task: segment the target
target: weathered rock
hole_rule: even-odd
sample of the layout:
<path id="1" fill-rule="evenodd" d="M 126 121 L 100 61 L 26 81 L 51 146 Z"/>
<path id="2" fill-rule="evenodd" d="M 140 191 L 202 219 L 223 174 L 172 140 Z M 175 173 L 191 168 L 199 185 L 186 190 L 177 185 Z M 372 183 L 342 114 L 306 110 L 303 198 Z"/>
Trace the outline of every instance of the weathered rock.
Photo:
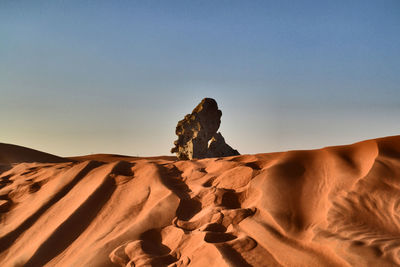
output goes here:
<path id="1" fill-rule="evenodd" d="M 174 142 L 175 147 L 171 149 L 171 153 L 176 153 L 179 160 L 208 158 L 213 157 L 224 157 L 228 156 L 239 155 L 238 151 L 226 144 L 222 135 L 218 131 L 221 121 L 222 112 L 218 108 L 218 106 L 215 100 L 211 98 L 204 98 L 191 113 L 186 115 L 183 120 L 179 121 L 176 128 L 176 134 L 179 138 Z"/>

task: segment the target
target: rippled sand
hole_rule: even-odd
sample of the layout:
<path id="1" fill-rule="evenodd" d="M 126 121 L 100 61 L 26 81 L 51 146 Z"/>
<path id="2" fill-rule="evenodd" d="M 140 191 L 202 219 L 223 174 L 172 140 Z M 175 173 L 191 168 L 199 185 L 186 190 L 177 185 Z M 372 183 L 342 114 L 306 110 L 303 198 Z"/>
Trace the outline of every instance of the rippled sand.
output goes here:
<path id="1" fill-rule="evenodd" d="M 0 144 L 0 266 L 247 266 L 400 266 L 400 135 L 357 143 L 352 145 L 331 147 L 315 150 L 249 155 L 188 161 L 178 161 L 173 157 L 140 158 L 114 155 L 95 155 L 66 159 L 11 145 Z"/>

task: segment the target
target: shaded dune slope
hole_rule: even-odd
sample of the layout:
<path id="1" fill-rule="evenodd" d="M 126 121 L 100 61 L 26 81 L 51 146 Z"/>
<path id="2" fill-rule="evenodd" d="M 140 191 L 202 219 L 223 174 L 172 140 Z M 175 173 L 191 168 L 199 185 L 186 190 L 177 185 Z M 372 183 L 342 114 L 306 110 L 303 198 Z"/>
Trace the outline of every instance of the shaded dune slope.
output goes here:
<path id="1" fill-rule="evenodd" d="M 172 157 L 141 158 L 112 155 L 95 155 L 73 158 L 75 161 L 44 163 L 40 160 L 13 164 L 11 169 L 0 172 L 0 266 L 9 266 L 377 266 L 399 266 L 400 260 L 400 135 L 366 141 L 346 146 L 329 147 L 315 150 L 249 155 L 188 161 L 177 161 Z M 0 152 L 0 158 L 8 154 Z"/>
<path id="2" fill-rule="evenodd" d="M 16 145 L 10 144 L 0 143 L 0 164 L 9 164 L 27 162 L 31 162 L 54 163 L 59 163 L 61 162 L 72 161 L 67 159 L 50 154 L 36 150 Z"/>
<path id="3" fill-rule="evenodd" d="M 5 171 L 11 169 L 13 164 L 20 163 L 30 163 L 34 162 L 47 163 L 57 163 L 64 162 L 73 161 L 73 159 L 67 159 L 47 153 L 32 149 L 12 144 L 0 143 L 0 173 Z"/>

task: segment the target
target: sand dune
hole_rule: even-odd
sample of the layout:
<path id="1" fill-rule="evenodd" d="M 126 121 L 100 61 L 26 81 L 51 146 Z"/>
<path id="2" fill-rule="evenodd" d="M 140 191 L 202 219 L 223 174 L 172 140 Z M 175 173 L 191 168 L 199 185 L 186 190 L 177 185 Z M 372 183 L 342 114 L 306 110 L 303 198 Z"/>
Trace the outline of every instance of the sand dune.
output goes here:
<path id="1" fill-rule="evenodd" d="M 0 164 L 9 164 L 27 162 L 38 162 L 55 163 L 71 161 L 60 157 L 50 154 L 32 149 L 20 146 L 10 144 L 0 143 Z"/>
<path id="2" fill-rule="evenodd" d="M 352 145 L 331 147 L 315 150 L 248 155 L 187 161 L 178 161 L 173 157 L 140 158 L 115 155 L 94 155 L 65 159 L 20 147 L 0 144 L 0 162 L 11 167 L 0 172 L 0 266 L 399 266 L 400 260 L 400 135 L 361 142 Z"/>
<path id="3" fill-rule="evenodd" d="M 48 163 L 56 163 L 73 161 L 73 159 L 67 159 L 43 152 L 28 148 L 20 146 L 10 144 L 0 143 L 0 173 L 5 171 L 11 169 L 13 164 L 20 163 L 30 163 L 34 162 L 41 163 L 45 162 Z"/>

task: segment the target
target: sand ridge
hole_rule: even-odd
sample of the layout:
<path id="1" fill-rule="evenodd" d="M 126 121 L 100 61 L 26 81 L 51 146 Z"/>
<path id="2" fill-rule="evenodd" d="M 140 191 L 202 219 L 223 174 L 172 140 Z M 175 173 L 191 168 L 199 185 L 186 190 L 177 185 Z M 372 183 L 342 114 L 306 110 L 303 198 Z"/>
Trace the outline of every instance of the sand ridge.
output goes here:
<path id="1" fill-rule="evenodd" d="M 30 157 L 28 162 L 7 159 L 8 153 L 0 153 L 0 158 L 10 166 L 0 171 L 0 266 L 307 266 L 400 266 L 400 135 L 360 142 L 352 145 L 329 147 L 321 149 L 238 156 L 187 161 L 178 161 L 173 157 L 142 158 L 100 154 L 69 159 Z"/>

